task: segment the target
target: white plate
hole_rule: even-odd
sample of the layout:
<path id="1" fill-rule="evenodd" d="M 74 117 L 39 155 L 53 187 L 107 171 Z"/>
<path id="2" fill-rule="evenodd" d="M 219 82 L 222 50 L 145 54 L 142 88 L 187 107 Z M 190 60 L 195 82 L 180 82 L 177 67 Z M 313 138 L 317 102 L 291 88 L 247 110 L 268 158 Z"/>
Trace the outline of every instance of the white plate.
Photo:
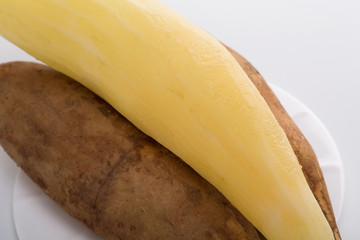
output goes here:
<path id="1" fill-rule="evenodd" d="M 67 239 L 80 240 L 95 240 L 101 239 L 82 225 L 70 217 L 55 204 L 21 171 L 19 171 L 15 185 L 13 200 L 13 211 L 16 228 L 20 240 L 63 240 Z M 344 187 L 344 174 L 342 162 L 336 146 L 332 138 L 327 130 L 321 122 L 310 110 L 294 97 L 277 87 L 273 86 L 273 89 L 290 115 L 298 125 L 313 147 L 319 159 L 320 165 L 323 171 L 328 188 L 335 213 L 336 218 L 338 219 L 343 205 Z"/>

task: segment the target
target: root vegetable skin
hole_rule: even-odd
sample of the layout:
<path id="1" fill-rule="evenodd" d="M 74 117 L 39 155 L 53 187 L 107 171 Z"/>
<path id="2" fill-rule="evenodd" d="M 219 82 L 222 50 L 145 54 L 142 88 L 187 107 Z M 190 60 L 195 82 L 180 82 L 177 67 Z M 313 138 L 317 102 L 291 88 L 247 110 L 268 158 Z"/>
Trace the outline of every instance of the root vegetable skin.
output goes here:
<path id="1" fill-rule="evenodd" d="M 169 151 L 141 132 L 100 98 L 73 80 L 47 67 L 38 64 L 18 62 L 0 65 L 0 143 L 11 157 L 40 188 L 64 210 L 95 232 L 107 239 L 124 239 L 129 240 L 142 239 L 155 240 L 159 239 L 248 240 L 264 239 L 254 227 L 215 188 Z"/>
<path id="2" fill-rule="evenodd" d="M 20 62 L 0 65 L 0 99 L 3 104 L 0 107 L 0 142 L 6 150 L 31 178 L 56 202 L 70 214 L 101 235 L 111 239 L 121 236 L 126 236 L 130 239 L 135 239 L 146 234 L 148 239 L 155 239 L 166 235 L 168 240 L 181 236 L 187 238 L 185 234 L 175 234 L 174 231 L 180 233 L 174 226 L 196 226 L 197 239 L 210 239 L 214 237 L 221 239 L 264 239 L 255 229 L 221 194 L 178 158 L 138 130 L 108 105 L 89 91 L 63 75 L 39 64 Z M 111 220 L 99 223 L 94 199 L 99 192 L 99 185 L 93 184 L 98 181 L 104 185 L 106 176 L 90 169 L 98 169 L 109 155 L 95 155 L 101 161 L 94 161 L 93 151 L 87 151 L 87 147 L 96 145 L 101 154 L 105 152 L 119 156 L 124 154 L 130 146 L 137 145 L 137 149 L 145 149 L 136 143 L 138 138 L 146 149 L 148 163 L 140 162 L 139 166 L 146 166 L 153 171 L 150 178 L 157 178 L 158 189 L 153 189 L 147 180 L 138 184 L 143 196 L 147 196 L 147 204 L 149 211 L 139 217 L 131 213 L 130 220 L 122 215 L 128 211 L 139 212 L 138 206 L 143 203 L 131 201 L 136 195 L 133 190 L 129 195 L 119 196 L 108 188 L 102 191 L 107 198 L 124 199 L 130 203 L 122 213 L 108 213 Z M 251 64 L 234 51 L 229 49 L 243 67 L 264 97 L 287 134 L 301 164 L 305 175 L 328 220 L 331 224 L 336 239 L 341 239 L 336 224 L 320 168 L 311 147 L 281 105 L 266 83 Z M 166 209 L 162 216 L 169 220 L 169 215 L 184 215 L 185 208 L 179 208 L 179 199 L 186 199 L 190 188 L 198 194 L 189 194 L 197 198 L 196 202 L 187 201 L 187 209 L 198 209 L 194 211 L 187 211 L 187 217 L 169 228 L 167 219 L 164 224 L 158 215 Z M 99 139 L 112 139 L 114 132 L 121 132 L 122 138 L 116 138 L 113 142 L 121 147 L 106 148 L 106 144 L 96 144 L 95 138 L 85 137 L 89 135 L 97 135 Z M 170 194 L 169 199 L 158 208 L 153 196 L 163 194 L 163 190 Z M 149 218 L 151 223 L 149 229 L 154 229 L 154 225 L 163 225 L 158 235 L 152 235 L 145 231 Z M 105 225 L 118 226 L 120 222 L 123 229 L 110 232 L 103 231 Z M 116 160 L 110 160 L 112 166 L 107 166 L 105 175 L 109 176 L 111 169 L 115 169 Z M 143 176 L 145 172 L 138 172 L 130 176 L 139 179 L 150 179 Z M 92 126 L 89 132 L 80 131 L 80 127 L 88 124 Z M 181 227 L 191 236 L 195 236 L 194 229 Z M 210 229 L 221 229 L 222 234 L 205 230 L 204 225 Z M 194 218 L 192 214 L 200 214 L 197 219 L 202 222 L 188 221 Z M 53 159 L 62 148 L 62 158 Z M 70 189 L 75 192 L 76 199 L 72 194 L 64 195 Z M 77 151 L 81 149 L 83 154 L 74 156 L 73 152 Z M 74 138 L 82 141 L 74 146 Z M 80 161 L 82 168 L 74 171 Z M 144 231 L 139 235 L 135 233 L 140 229 Z M 93 180 L 85 186 L 84 181 Z M 155 177 L 158 175 L 168 176 L 163 178 Z M 92 115 L 91 118 L 78 117 Z M 69 159 L 65 162 L 60 161 L 64 158 Z M 125 164 L 121 164 L 116 167 L 121 168 Z M 150 196 L 146 191 L 153 191 Z M 33 113 L 37 111 L 38 119 Z M 111 130 L 112 134 L 104 135 Z M 89 194 L 93 190 L 96 194 Z M 138 229 L 135 232 L 129 229 Z M 134 157 L 128 161 L 134 161 Z M 79 183 L 78 178 L 83 179 Z M 123 182 L 119 179 L 114 181 Z M 131 218 L 136 216 L 137 220 Z"/>

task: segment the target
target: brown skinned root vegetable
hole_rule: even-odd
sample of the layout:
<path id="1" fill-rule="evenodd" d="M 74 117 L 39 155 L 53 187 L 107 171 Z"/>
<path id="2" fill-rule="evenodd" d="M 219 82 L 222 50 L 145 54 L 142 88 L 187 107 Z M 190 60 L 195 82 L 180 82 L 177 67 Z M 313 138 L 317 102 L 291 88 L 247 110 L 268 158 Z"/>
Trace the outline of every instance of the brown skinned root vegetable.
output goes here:
<path id="1" fill-rule="evenodd" d="M 30 63 L 12 63 L 0 65 L 0 141 L 3 147 L 24 171 L 56 202 L 71 215 L 79 220 L 89 228 L 108 239 L 187 239 L 264 239 L 253 226 L 211 185 L 174 155 L 137 129 L 108 105 L 91 92 L 67 77 L 42 65 Z M 315 156 L 310 146 L 287 114 L 259 74 L 243 59 L 232 52 L 262 94 L 285 131 L 301 164 L 308 182 L 333 229 L 336 239 L 340 239 L 323 178 Z"/>
<path id="2" fill-rule="evenodd" d="M 45 66 L 33 63 L 22 63 L 18 62 L 0 65 L 0 143 L 8 154 L 41 189 L 62 208 L 95 232 L 107 239 L 133 240 L 138 239 L 233 239 L 261 239 L 255 228 L 210 184 L 174 155 L 135 127 L 100 98 L 87 89 L 68 77 Z"/>

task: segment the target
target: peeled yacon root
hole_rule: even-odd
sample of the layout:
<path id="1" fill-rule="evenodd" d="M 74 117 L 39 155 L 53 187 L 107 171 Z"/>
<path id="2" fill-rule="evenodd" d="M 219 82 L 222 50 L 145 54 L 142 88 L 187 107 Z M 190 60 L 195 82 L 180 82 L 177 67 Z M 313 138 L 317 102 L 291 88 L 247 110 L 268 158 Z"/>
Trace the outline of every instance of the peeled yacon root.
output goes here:
<path id="1" fill-rule="evenodd" d="M 73 80 L 60 73 L 42 65 L 34 63 L 15 62 L 0 65 L 0 143 L 8 154 L 41 189 L 64 210 L 95 232 L 107 239 L 137 240 L 144 239 L 150 240 L 165 239 L 231 240 L 246 239 L 250 240 L 263 239 L 257 231 L 229 202 L 221 193 L 173 154 L 136 128 L 109 105 L 90 91 Z"/>
<path id="2" fill-rule="evenodd" d="M 325 182 L 320 166 L 314 151 L 311 146 L 295 123 L 288 114 L 279 101 L 264 79 L 260 74 L 245 58 L 229 47 L 225 46 L 239 63 L 266 101 L 280 125 L 284 130 L 294 151 L 301 166 L 306 179 L 325 216 L 331 227 L 336 240 L 340 240 L 341 238 L 336 222 L 334 213 Z"/>
<path id="3" fill-rule="evenodd" d="M 332 231 L 305 178 L 287 137 L 266 103 L 241 67 L 224 47 L 213 37 L 156 0 L 104 1 L 86 0 L 40 0 L 36 1 L 16 0 L 5 0 L 0 2 L 0 34 L 35 57 L 80 82 L 104 99 L 142 131 L 152 137 L 179 157 L 213 185 L 268 239 L 312 239 L 323 240 L 333 239 Z"/>

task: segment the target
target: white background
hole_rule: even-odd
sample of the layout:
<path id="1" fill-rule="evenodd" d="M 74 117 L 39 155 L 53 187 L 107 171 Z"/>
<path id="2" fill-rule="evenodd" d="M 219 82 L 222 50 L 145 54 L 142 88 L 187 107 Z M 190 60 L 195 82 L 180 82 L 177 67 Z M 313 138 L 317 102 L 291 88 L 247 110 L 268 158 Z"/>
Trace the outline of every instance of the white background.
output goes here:
<path id="1" fill-rule="evenodd" d="M 344 205 L 339 224 L 340 229 L 343 239 L 350 240 L 360 240 L 360 224 L 358 219 L 360 215 L 360 158 L 358 152 L 360 145 L 360 101 L 358 97 L 360 90 L 360 76 L 358 72 L 360 68 L 360 2 L 353 0 L 312 0 L 293 1 L 285 0 L 191 0 L 161 0 L 165 3 L 246 57 L 260 72 L 266 80 L 286 90 L 307 105 L 324 123 L 336 141 L 343 159 L 345 170 L 345 194 Z M 5 161 L 0 159 L 0 177 L 8 180 L 0 182 L 0 196 L 10 203 L 11 199 L 12 185 L 8 183 L 13 179 L 16 168 L 10 161 Z M 0 206 L 0 239 L 17 239 L 12 226 L 12 219 L 1 218 L 11 212 L 10 205 L 5 204 Z M 0 62 L 23 59 L 27 60 L 32 59 L 0 38 Z"/>

